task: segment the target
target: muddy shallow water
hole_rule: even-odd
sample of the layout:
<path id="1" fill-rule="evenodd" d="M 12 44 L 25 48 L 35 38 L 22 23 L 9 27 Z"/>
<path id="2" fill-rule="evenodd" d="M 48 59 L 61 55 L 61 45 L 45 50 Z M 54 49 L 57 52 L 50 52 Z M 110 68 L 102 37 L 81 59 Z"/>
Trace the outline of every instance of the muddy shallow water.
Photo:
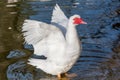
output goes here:
<path id="1" fill-rule="evenodd" d="M 120 0 L 25 0 L 27 1 L 21 0 L 8 0 L 4 1 L 0 1 L 0 80 L 57 80 L 56 76 L 51 76 L 32 66 L 27 64 L 27 59 L 32 55 L 33 51 L 32 45 L 28 45 L 24 43 L 24 39 L 22 35 L 21 28 L 23 23 L 25 19 L 32 19 L 42 21 L 49 23 L 50 23 L 53 8 L 56 3 L 58 3 L 67 16 L 68 17 L 74 14 L 79 14 L 88 23 L 87 25 L 83 25 L 77 26 L 77 28 L 78 34 L 82 43 L 82 45 L 83 49 L 80 57 L 77 62 L 72 68 L 69 72 L 70 73 L 75 73 L 79 76 L 69 79 L 72 80 L 120 80 L 120 48 Z M 63 80 L 68 80 L 68 78 L 64 77 Z"/>

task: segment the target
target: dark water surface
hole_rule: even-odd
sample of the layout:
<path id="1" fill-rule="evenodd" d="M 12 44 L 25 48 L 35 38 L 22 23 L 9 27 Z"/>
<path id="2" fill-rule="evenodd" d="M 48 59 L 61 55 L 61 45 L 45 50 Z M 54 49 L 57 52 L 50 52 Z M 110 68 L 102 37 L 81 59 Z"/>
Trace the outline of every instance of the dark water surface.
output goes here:
<path id="1" fill-rule="evenodd" d="M 77 29 L 78 33 L 81 38 L 83 49 L 82 53 L 78 61 L 77 62 L 69 72 L 70 73 L 76 73 L 78 76 L 74 78 L 71 78 L 71 80 L 120 80 L 120 0 L 7 0 L 0 0 L 0 80 L 57 80 L 56 76 L 51 76 L 32 66 L 27 64 L 27 59 L 31 56 L 33 51 L 32 46 L 30 46 L 26 44 L 24 44 L 24 40 L 22 35 L 21 28 L 24 20 L 27 19 L 32 19 L 42 21 L 49 23 L 50 23 L 52 11 L 55 4 L 58 3 L 68 17 L 74 14 L 78 14 L 81 15 L 88 24 L 86 25 L 81 25 L 77 27 Z M 63 78 L 63 80 L 68 80 L 68 78 Z"/>

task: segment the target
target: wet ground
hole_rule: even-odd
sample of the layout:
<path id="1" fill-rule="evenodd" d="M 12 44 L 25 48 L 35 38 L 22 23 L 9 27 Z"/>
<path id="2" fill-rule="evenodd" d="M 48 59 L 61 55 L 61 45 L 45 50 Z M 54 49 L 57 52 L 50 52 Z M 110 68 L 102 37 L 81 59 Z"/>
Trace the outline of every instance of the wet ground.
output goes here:
<path id="1" fill-rule="evenodd" d="M 68 17 L 74 14 L 78 14 L 81 15 L 88 24 L 86 25 L 81 25 L 77 27 L 77 30 L 79 35 L 82 42 L 83 50 L 80 57 L 77 62 L 69 72 L 70 73 L 76 73 L 78 76 L 74 78 L 71 78 L 71 80 L 120 80 L 120 27 L 120 0 L 25 0 L 27 1 L 21 0 L 5 0 L 1 1 L 0 2 L 0 80 L 57 80 L 56 76 L 51 76 L 32 66 L 27 64 L 27 60 L 32 54 L 33 50 L 31 45 L 28 45 L 24 43 L 24 41 L 21 30 L 22 25 L 24 20 L 27 19 L 32 19 L 42 21 L 49 23 L 50 23 L 52 11 L 55 4 L 58 3 Z M 69 80 L 66 77 L 62 79 L 65 80 Z"/>

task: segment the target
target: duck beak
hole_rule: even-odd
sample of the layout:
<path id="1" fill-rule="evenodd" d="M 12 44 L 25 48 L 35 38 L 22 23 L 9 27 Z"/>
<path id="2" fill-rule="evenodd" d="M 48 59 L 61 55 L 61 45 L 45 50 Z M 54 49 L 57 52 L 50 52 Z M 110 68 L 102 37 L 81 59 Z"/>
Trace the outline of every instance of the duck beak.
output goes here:
<path id="1" fill-rule="evenodd" d="M 87 24 L 87 22 L 83 21 L 82 20 L 81 24 Z"/>

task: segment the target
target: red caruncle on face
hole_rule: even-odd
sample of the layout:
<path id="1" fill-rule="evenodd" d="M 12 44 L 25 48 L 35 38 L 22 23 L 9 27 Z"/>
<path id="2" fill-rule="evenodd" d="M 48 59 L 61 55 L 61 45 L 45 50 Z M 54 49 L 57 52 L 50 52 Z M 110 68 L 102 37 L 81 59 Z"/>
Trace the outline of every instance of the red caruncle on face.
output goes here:
<path id="1" fill-rule="evenodd" d="M 83 18 L 76 17 L 72 20 L 74 20 L 73 24 L 88 24 L 81 19 Z"/>

